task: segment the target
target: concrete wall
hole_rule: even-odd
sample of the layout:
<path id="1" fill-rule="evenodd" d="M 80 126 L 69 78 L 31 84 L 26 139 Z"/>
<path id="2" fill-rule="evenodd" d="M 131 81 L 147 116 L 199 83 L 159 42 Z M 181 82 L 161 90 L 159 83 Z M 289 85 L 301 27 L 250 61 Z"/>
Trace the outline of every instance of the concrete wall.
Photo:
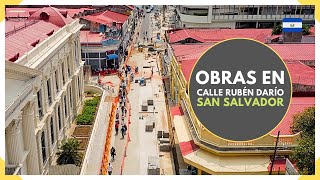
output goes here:
<path id="1" fill-rule="evenodd" d="M 90 91 L 94 93 L 98 93 L 102 95 L 103 94 L 103 90 L 99 87 L 92 85 L 86 85 L 85 84 L 84 89 L 85 92 Z"/>

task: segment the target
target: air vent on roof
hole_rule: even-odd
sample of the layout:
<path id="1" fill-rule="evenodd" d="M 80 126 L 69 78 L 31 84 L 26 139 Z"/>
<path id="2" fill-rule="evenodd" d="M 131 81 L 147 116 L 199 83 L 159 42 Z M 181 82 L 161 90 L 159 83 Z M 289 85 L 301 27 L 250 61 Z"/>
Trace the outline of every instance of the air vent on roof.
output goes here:
<path id="1" fill-rule="evenodd" d="M 54 30 L 51 31 L 45 35 L 50 36 L 54 33 Z"/>
<path id="2" fill-rule="evenodd" d="M 19 58 L 19 53 L 16 54 L 16 55 L 9 59 L 9 61 L 14 62 Z"/>
<path id="3" fill-rule="evenodd" d="M 31 43 L 31 46 L 35 47 L 40 41 L 39 39 L 35 41 L 36 42 Z"/>

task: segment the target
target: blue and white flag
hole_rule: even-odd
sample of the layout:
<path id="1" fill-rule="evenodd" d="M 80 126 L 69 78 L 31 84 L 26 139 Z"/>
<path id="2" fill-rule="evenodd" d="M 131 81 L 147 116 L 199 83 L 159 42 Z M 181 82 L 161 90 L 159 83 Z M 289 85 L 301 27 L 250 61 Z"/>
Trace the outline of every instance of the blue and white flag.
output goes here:
<path id="1" fill-rule="evenodd" d="M 300 18 L 285 18 L 284 17 L 283 22 L 282 28 L 283 27 L 282 31 L 285 32 L 302 32 L 302 19 Z"/>

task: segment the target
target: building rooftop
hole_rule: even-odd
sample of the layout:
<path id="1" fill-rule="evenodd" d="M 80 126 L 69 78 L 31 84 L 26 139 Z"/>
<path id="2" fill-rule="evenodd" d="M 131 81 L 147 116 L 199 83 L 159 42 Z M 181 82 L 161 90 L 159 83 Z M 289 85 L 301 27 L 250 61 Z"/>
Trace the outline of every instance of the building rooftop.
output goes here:
<path id="1" fill-rule="evenodd" d="M 307 66 L 299 62 L 305 60 L 314 60 L 314 52 L 315 54 L 314 44 L 271 44 L 270 46 L 285 60 L 291 75 L 293 83 L 308 85 L 314 85 L 315 73 L 314 69 Z M 209 48 L 214 44 L 212 43 L 205 43 L 203 44 L 172 44 L 171 46 L 173 49 L 174 54 L 177 60 L 181 65 L 181 69 L 187 81 L 189 80 L 192 69 L 194 65 L 197 61 L 200 56 Z M 296 55 L 298 57 L 293 57 Z M 188 49 L 188 51 L 185 50 Z M 298 53 L 301 52 L 301 54 Z"/>
<path id="2" fill-rule="evenodd" d="M 183 116 L 182 115 L 184 114 L 183 111 L 180 106 L 173 106 L 175 107 L 170 107 L 170 112 L 173 119 L 175 115 Z"/>
<path id="3" fill-rule="evenodd" d="M 129 16 L 127 15 L 122 14 L 107 10 L 108 11 L 100 12 L 98 13 L 85 16 L 81 17 L 89 21 L 96 22 L 102 24 L 113 24 L 111 23 L 116 22 L 118 24 L 122 24 L 127 20 Z"/>
<path id="4" fill-rule="evenodd" d="M 273 29 L 180 29 L 182 30 L 169 31 L 168 35 L 169 41 L 170 43 L 174 43 L 190 38 L 200 42 L 217 42 L 228 39 L 233 38 L 249 38 L 257 40 L 263 42 L 265 42 L 266 38 L 270 36 L 271 36 L 272 30 Z"/>
<path id="5" fill-rule="evenodd" d="M 5 22 L 6 28 L 6 34 L 10 35 L 6 35 L 5 42 L 5 59 L 13 62 L 23 55 L 24 54 L 32 49 L 38 44 L 60 29 L 61 28 L 51 23 L 43 21 L 27 21 L 24 23 L 19 23 L 11 21 L 7 21 Z M 12 29 L 16 29 L 17 30 L 12 30 Z"/>
<path id="6" fill-rule="evenodd" d="M 290 73 L 291 79 L 293 84 L 299 84 L 304 85 L 315 86 L 315 70 L 312 68 L 298 61 L 285 61 L 287 66 Z"/>
<path id="7" fill-rule="evenodd" d="M 104 38 L 104 35 L 102 35 L 99 33 L 92 32 L 88 30 L 89 31 L 85 31 L 81 30 L 80 33 L 80 41 L 82 44 L 86 44 L 87 42 L 90 43 L 101 43 Z"/>
<path id="8" fill-rule="evenodd" d="M 305 61 L 303 60 L 314 61 L 315 59 L 315 44 L 268 44 L 271 48 L 275 50 L 281 57 L 284 60 L 290 60 Z"/>
<path id="9" fill-rule="evenodd" d="M 50 7 L 44 7 L 31 14 L 32 15 L 28 18 L 34 20 L 42 20 L 48 22 L 49 22 L 58 26 L 61 27 L 65 26 L 65 25 L 70 23 L 73 22 L 73 19 L 68 15 L 66 11 L 63 11 L 58 9 L 54 7 L 48 6 Z"/>
<path id="10" fill-rule="evenodd" d="M 280 131 L 280 135 L 290 135 L 292 134 L 290 130 L 291 125 L 293 121 L 293 116 L 296 114 L 301 112 L 305 109 L 309 107 L 313 107 L 315 104 L 315 97 L 293 97 L 288 111 L 282 122 L 269 134 L 276 136 L 277 136 L 278 131 Z"/>

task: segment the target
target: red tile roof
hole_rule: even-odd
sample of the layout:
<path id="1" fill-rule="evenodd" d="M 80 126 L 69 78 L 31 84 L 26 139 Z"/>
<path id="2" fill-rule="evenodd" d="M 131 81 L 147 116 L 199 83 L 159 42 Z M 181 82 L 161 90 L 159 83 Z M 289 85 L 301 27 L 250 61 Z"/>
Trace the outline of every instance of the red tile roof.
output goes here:
<path id="1" fill-rule="evenodd" d="M 182 116 L 184 114 L 180 106 L 173 106 L 175 107 L 170 107 L 171 116 L 174 117 L 175 115 Z"/>
<path id="2" fill-rule="evenodd" d="M 96 22 L 102 24 L 113 24 L 111 23 L 116 22 L 118 24 L 122 24 L 127 20 L 129 16 L 122 14 L 107 10 L 107 11 L 102 12 L 90 15 L 88 15 L 81 18 L 88 20 L 89 21 Z"/>
<path id="3" fill-rule="evenodd" d="M 286 63 L 291 75 L 293 83 L 297 83 L 307 85 L 314 85 L 315 73 L 314 69 L 307 66 L 299 62 L 293 62 L 288 59 L 292 59 L 296 61 L 301 60 L 314 60 L 314 44 L 276 44 L 270 45 L 286 62 Z M 172 44 L 171 47 L 173 48 L 174 54 L 177 60 L 181 65 L 181 69 L 187 81 L 188 81 L 193 67 L 199 57 L 209 48 L 214 44 L 212 43 L 205 43 L 203 44 Z M 302 50 L 302 55 L 297 54 Z M 294 57 L 295 54 L 298 57 Z"/>
<path id="4" fill-rule="evenodd" d="M 313 107 L 315 104 L 315 97 L 293 97 L 288 111 L 286 115 L 282 121 L 270 134 L 276 136 L 277 136 L 278 131 L 280 131 L 280 135 L 288 135 L 293 134 L 290 132 L 290 128 L 293 121 L 293 116 L 298 113 L 309 107 Z"/>
<path id="5" fill-rule="evenodd" d="M 44 7 L 38 10 L 31 15 L 29 19 L 43 20 L 42 19 L 40 15 L 42 14 L 40 13 L 46 13 L 49 17 L 49 19 L 44 21 L 46 21 L 49 22 L 58 26 L 61 27 L 65 26 L 65 25 L 70 23 L 74 21 L 73 20 L 65 11 L 61 11 L 58 9 L 54 7 L 48 6 L 50 7 Z M 62 14 L 66 13 L 65 14 L 65 15 Z"/>
<path id="6" fill-rule="evenodd" d="M 173 49 L 178 62 L 186 60 L 198 59 L 204 52 L 212 46 L 213 46 L 214 43 L 210 44 L 206 43 L 204 44 L 183 44 L 185 45 L 179 44 L 172 44 L 171 46 Z"/>
<path id="7" fill-rule="evenodd" d="M 314 61 L 315 59 L 315 44 L 269 44 L 269 46 L 273 49 L 280 55 L 283 60 L 296 60 L 300 61 L 305 60 Z"/>
<path id="8" fill-rule="evenodd" d="M 280 172 L 285 172 L 286 168 L 285 170 L 286 166 L 286 160 L 284 159 L 280 160 L 275 160 L 274 162 L 273 169 L 272 171 L 276 173 L 277 172 L 280 170 Z M 270 161 L 270 164 L 268 166 L 268 170 L 270 173 L 271 167 L 272 161 L 271 163 Z"/>
<path id="9" fill-rule="evenodd" d="M 168 33 L 169 38 L 169 42 L 172 43 L 178 42 L 185 39 L 190 38 L 194 39 L 201 42 L 216 42 L 232 38 L 248 38 L 255 39 L 262 42 L 265 42 L 265 39 L 269 36 L 271 36 L 272 30 L 273 29 L 181 29 L 183 30 L 179 30 L 173 31 Z"/>
<path id="10" fill-rule="evenodd" d="M 59 30 L 59 27 L 51 23 L 43 21 L 38 21 L 33 24 L 23 28 L 5 37 L 5 59 L 15 61 L 10 58 L 12 58 L 18 54 L 19 54 L 19 58 L 20 57 L 25 53 L 29 51 L 34 48 L 31 44 L 39 41 L 38 43 L 42 42 L 44 40 L 49 37 L 50 32 L 55 32 Z M 13 26 L 11 25 L 12 21 L 6 21 L 6 26 L 11 27 Z"/>
<path id="11" fill-rule="evenodd" d="M 95 33 L 88 31 L 80 31 L 80 42 L 84 44 L 88 43 L 86 42 L 91 43 L 101 43 L 104 37 L 105 36 L 98 34 L 100 33 Z"/>
<path id="12" fill-rule="evenodd" d="M 298 61 L 285 61 L 287 66 L 290 73 L 291 79 L 293 84 L 297 84 L 314 86 L 315 84 L 315 70 L 312 68 Z"/>
<path id="13" fill-rule="evenodd" d="M 180 149 L 183 156 L 187 155 L 199 149 L 199 146 L 196 145 L 192 139 L 191 141 L 185 142 L 183 142 L 179 143 Z"/>

